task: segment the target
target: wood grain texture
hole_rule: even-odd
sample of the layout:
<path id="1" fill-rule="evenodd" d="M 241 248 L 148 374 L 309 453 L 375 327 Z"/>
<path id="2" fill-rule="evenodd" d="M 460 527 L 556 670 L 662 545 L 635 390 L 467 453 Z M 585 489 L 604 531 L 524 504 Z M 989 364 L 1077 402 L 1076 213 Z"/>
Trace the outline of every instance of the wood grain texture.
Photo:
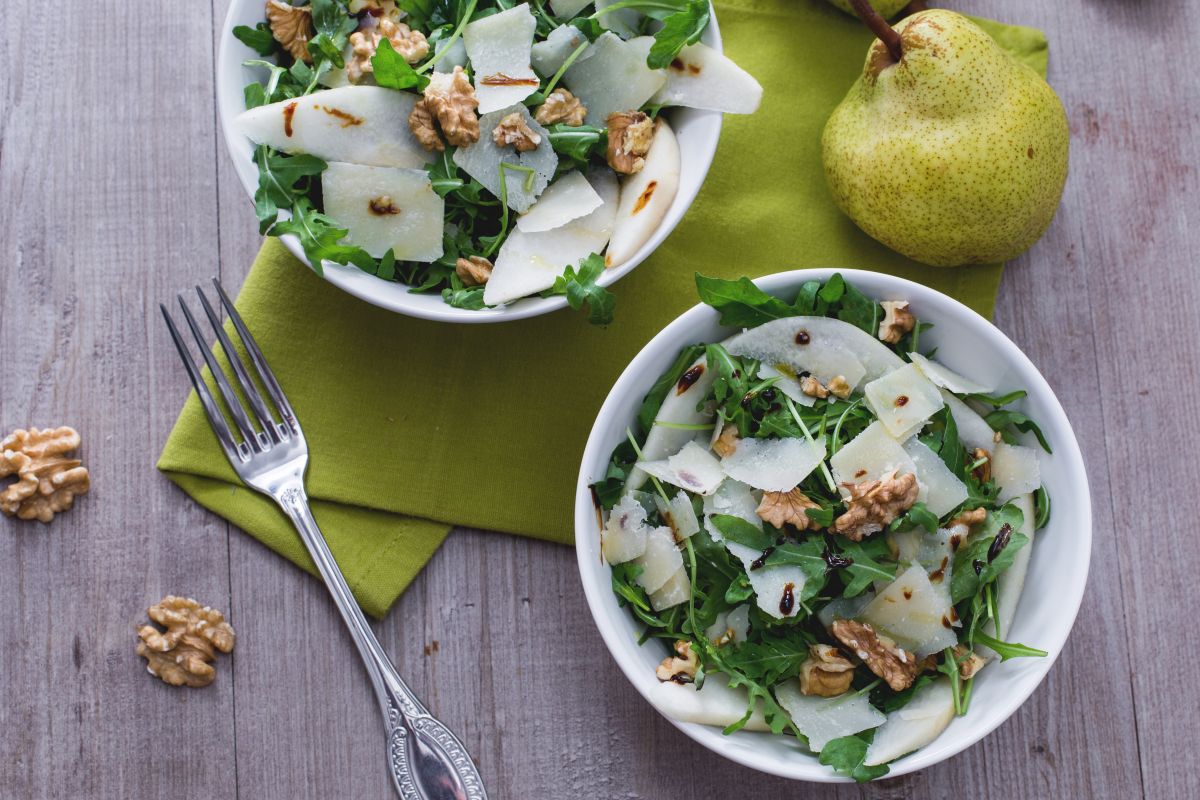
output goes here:
<path id="1" fill-rule="evenodd" d="M 0 39 L 5 114 L 0 115 L 0 347 L 0 428 L 67 423 L 79 426 L 96 489 L 49 529 L 0 520 L 0 796 L 18 798 L 389 798 L 382 727 L 360 664 L 322 587 L 262 546 L 202 511 L 153 471 L 153 460 L 183 399 L 185 383 L 155 305 L 212 273 L 239 286 L 259 243 L 249 205 L 218 136 L 212 106 L 215 39 L 228 2 L 156 4 L 63 0 L 56 37 L 46 37 L 44 12 L 13 3 Z M 1200 661 L 1200 600 L 1187 579 L 1200 569 L 1200 548 L 1190 530 L 1200 511 L 1185 458 L 1200 449 L 1195 386 L 1200 378 L 1197 178 L 1200 83 L 1178 58 L 1200 34 L 1200 8 L 1180 0 L 1135 4 L 1104 0 L 962 0 L 946 6 L 1044 28 L 1052 41 L 1050 78 L 1067 108 L 1073 130 L 1071 175 L 1062 207 L 1045 239 L 1006 272 L 996 319 L 1051 380 L 1080 436 L 1095 500 L 1095 540 L 1089 589 L 1072 638 L 1045 683 L 1008 723 L 949 764 L 868 787 L 795 785 L 716 759 L 669 726 L 630 689 L 595 632 L 580 592 L 571 550 L 538 542 L 458 530 L 376 631 L 413 687 L 465 739 L 495 798 L 950 797 L 1187 797 L 1196 791 L 1187 710 L 1200 705 L 1200 689 L 1180 671 Z M 133 652 L 133 628 L 146 606 L 167 592 L 183 592 L 227 608 L 240 640 L 215 686 L 202 692 L 172 691 L 146 675 Z M 109 41 L 60 57 L 59 40 Z M 145 42 L 172 42 L 170 56 Z"/>

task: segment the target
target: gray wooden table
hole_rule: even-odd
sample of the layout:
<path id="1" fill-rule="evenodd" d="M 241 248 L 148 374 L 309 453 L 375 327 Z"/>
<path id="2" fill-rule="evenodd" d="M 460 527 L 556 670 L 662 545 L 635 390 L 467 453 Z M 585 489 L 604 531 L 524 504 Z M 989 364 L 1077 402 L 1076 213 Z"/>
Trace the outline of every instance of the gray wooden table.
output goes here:
<path id="1" fill-rule="evenodd" d="M 0 798 L 390 798 L 376 709 L 359 663 L 320 584 L 186 498 L 151 468 L 183 398 L 181 369 L 157 318 L 156 303 L 217 270 L 227 286 L 238 286 L 259 244 L 250 211 L 216 130 L 213 103 L 214 39 L 228 2 L 64 1 L 50 7 L 8 0 L 0 44 L 0 428 L 68 423 L 81 428 L 96 487 L 79 508 L 46 528 L 0 520 Z M 1045 239 L 1005 273 L 997 319 L 1054 384 L 1080 436 L 1094 492 L 1096 526 L 1090 585 L 1073 636 L 1045 683 L 1009 723 L 949 764 L 870 787 L 818 787 L 768 778 L 710 755 L 665 723 L 628 687 L 588 621 L 570 549 L 520 539 L 458 530 L 377 630 L 401 670 L 477 756 L 495 798 L 943 797 L 1194 797 L 1199 789 L 1193 737 L 1200 700 L 1198 469 L 1200 401 L 1200 209 L 1200 80 L 1190 59 L 1200 35 L 1200 6 L 1180 0 L 959 0 L 954 7 L 1044 28 L 1052 41 L 1051 79 L 1066 104 L 1073 134 L 1071 175 L 1062 207 Z M 133 652 L 133 627 L 148 604 L 168 592 L 184 592 L 227 608 L 240 640 L 215 685 L 203 691 L 171 690 L 148 676 Z"/>

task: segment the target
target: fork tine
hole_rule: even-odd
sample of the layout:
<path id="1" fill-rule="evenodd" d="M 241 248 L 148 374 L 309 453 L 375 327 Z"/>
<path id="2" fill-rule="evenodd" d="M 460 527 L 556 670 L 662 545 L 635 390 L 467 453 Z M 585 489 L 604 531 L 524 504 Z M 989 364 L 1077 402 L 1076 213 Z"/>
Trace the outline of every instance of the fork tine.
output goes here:
<path id="1" fill-rule="evenodd" d="M 274 422 L 270 411 L 220 322 L 218 317 L 203 290 L 197 285 L 196 290 L 205 313 L 213 328 L 231 366 L 236 379 L 254 411 L 263 430 L 277 443 L 281 442 L 282 438 L 279 430 Z"/>
<path id="2" fill-rule="evenodd" d="M 220 283 L 214 277 L 212 281 L 224 306 L 248 353 L 263 384 L 272 398 L 284 421 L 297 435 L 300 431 L 299 423 L 278 382 L 268 365 L 264 356 Z"/>
<path id="3" fill-rule="evenodd" d="M 233 390 L 215 357 L 207 345 L 205 338 L 201 332 L 194 317 L 180 294 L 178 301 L 188 325 L 212 374 L 221 394 L 245 441 L 255 451 L 264 449 L 245 410 Z"/>
<path id="4" fill-rule="evenodd" d="M 235 463 L 242 460 L 231 432 L 213 397 L 203 379 L 200 369 L 177 328 L 165 305 L 160 304 L 161 312 L 207 417 L 216 436 L 230 461 Z"/>

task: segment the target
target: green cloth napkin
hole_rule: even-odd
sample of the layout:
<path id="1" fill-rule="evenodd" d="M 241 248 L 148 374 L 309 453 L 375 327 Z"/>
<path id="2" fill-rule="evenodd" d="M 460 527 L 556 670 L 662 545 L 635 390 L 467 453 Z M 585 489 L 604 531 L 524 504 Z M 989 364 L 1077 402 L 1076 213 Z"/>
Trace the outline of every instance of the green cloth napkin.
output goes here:
<path id="1" fill-rule="evenodd" d="M 265 241 L 236 303 L 286 390 L 308 437 L 312 455 L 307 484 L 317 518 L 359 601 L 370 614 L 382 616 L 456 525 L 571 543 L 576 470 L 595 414 L 619 372 L 660 328 L 696 301 L 693 272 L 732 278 L 804 267 L 846 266 L 888 272 L 930 285 L 990 315 L 1001 270 L 999 265 L 942 270 L 917 265 L 868 238 L 835 208 L 827 192 L 818 151 L 823 122 L 860 72 L 871 36 L 861 24 L 819 0 L 717 0 L 726 53 L 760 80 L 766 91 L 756 116 L 728 116 L 708 181 L 683 223 L 653 257 L 616 285 L 616 323 L 602 330 L 588 324 L 582 314 L 565 311 L 507 324 L 449 325 L 407 318 L 375 308 L 327 284 L 298 262 L 274 239 Z M 240 485 L 217 445 L 193 393 L 188 399 L 160 457 L 159 468 L 194 499 L 309 571 L 315 569 L 293 528 L 268 499 Z M 1047 43 L 1039 31 L 982 22 L 1004 45 L 1044 73 Z"/>

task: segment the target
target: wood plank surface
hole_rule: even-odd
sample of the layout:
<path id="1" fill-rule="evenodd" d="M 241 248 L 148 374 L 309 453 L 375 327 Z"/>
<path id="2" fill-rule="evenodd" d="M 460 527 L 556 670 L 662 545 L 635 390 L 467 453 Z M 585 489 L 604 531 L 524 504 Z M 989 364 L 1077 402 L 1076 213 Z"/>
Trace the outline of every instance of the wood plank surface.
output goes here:
<path id="1" fill-rule="evenodd" d="M 182 374 L 155 305 L 210 274 L 239 286 L 260 243 L 250 208 L 219 138 L 212 106 L 215 41 L 228 3 L 64 2 L 49 22 L 44 8 L 11 3 L 0 38 L 4 109 L 0 117 L 0 428 L 72 424 L 84 431 L 87 464 L 102 480 L 80 506 L 48 528 L 0 522 L 0 798 L 390 798 L 381 724 L 358 658 L 320 584 L 191 502 L 155 472 L 152 464 L 185 395 Z M 1200 662 L 1200 598 L 1187 579 L 1200 569 L 1200 543 L 1190 531 L 1200 511 L 1185 459 L 1200 448 L 1196 321 L 1200 320 L 1199 82 L 1181 57 L 1200 34 L 1200 7 L 1183 2 L 1121 3 L 1111 0 L 957 0 L 944 6 L 1046 29 L 1051 42 L 1051 77 L 1073 125 L 1071 175 L 1062 207 L 1045 239 L 1005 273 L 996 320 L 1048 376 L 1077 430 L 1092 484 L 1096 528 L 1090 584 L 1073 636 L 1044 684 L 1011 720 L 951 763 L 867 787 L 805 785 L 769 778 L 713 756 L 673 729 L 633 693 L 594 631 L 568 548 L 510 537 L 457 530 L 377 630 L 400 671 L 475 754 L 494 798 L 626 798 L 1189 797 L 1197 786 L 1188 715 L 1200 702 L 1193 664 Z M 216 685 L 199 693 L 171 690 L 148 676 L 133 652 L 134 628 L 146 606 L 168 592 L 187 593 L 227 609 L 240 641 Z M 61 42 L 89 41 L 64 56 Z"/>

